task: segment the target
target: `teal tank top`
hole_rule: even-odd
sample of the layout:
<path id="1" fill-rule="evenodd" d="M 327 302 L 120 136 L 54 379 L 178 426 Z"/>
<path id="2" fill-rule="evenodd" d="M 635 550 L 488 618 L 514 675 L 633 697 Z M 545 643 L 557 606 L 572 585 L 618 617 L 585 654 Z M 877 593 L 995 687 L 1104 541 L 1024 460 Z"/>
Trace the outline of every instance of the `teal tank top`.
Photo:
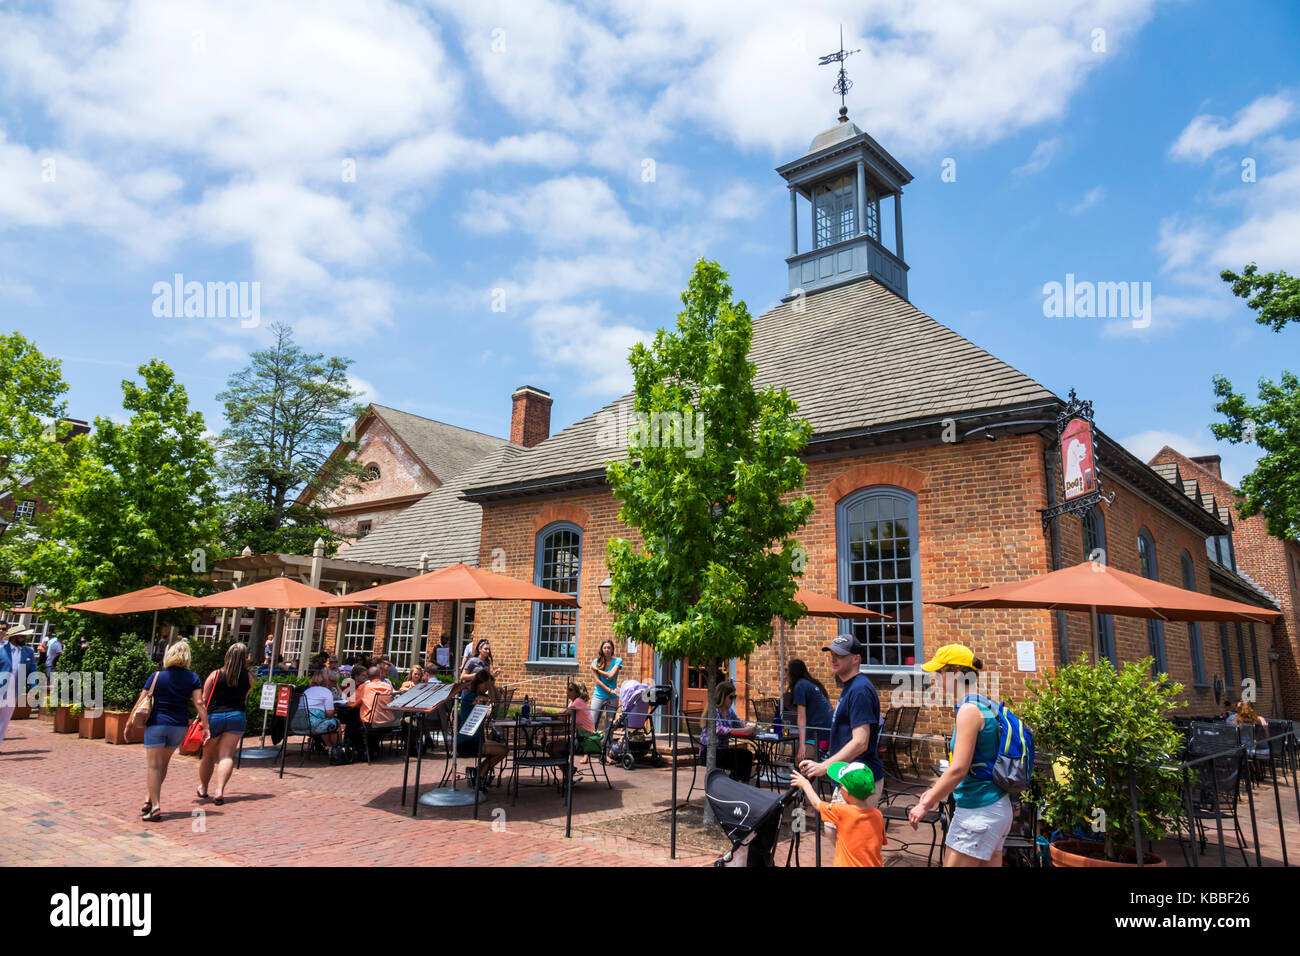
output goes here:
<path id="1" fill-rule="evenodd" d="M 957 807 L 972 809 L 987 806 L 999 800 L 1005 793 L 991 780 L 979 779 L 969 772 L 954 791 L 953 796 Z M 995 760 L 998 749 L 998 728 L 996 712 L 980 701 L 972 701 L 980 710 L 984 718 L 983 725 L 977 737 L 973 760 Z M 950 753 L 955 745 L 955 728 L 950 743 Z"/>

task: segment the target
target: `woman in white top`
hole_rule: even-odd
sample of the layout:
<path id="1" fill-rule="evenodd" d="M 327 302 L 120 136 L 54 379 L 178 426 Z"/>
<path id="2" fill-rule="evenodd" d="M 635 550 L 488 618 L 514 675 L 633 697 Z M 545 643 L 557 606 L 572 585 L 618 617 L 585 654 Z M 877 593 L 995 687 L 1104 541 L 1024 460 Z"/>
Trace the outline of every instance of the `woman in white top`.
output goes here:
<path id="1" fill-rule="evenodd" d="M 306 708 L 310 727 L 313 734 L 319 737 L 324 745 L 332 751 L 339 746 L 338 721 L 334 711 L 335 699 L 326 684 L 322 670 L 312 673 L 310 685 L 304 690 L 300 699 L 299 708 Z"/>

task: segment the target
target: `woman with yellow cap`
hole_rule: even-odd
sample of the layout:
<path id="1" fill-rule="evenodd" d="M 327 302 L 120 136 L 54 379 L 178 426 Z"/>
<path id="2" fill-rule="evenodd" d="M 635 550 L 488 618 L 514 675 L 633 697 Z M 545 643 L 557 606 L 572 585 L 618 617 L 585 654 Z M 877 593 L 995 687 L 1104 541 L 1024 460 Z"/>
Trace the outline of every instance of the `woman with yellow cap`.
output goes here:
<path id="1" fill-rule="evenodd" d="M 984 666 L 965 645 L 953 644 L 937 648 L 932 659 L 922 665 L 922 670 L 940 673 L 947 699 L 958 701 L 948 768 L 909 812 L 909 821 L 915 830 L 924 816 L 953 795 L 957 808 L 947 832 L 944 866 L 1001 866 L 1003 846 L 1012 824 L 1013 812 L 1009 796 L 990 779 L 974 776 L 971 768 L 977 763 L 991 766 L 998 753 L 997 713 L 989 701 L 973 694 L 975 679 Z"/>

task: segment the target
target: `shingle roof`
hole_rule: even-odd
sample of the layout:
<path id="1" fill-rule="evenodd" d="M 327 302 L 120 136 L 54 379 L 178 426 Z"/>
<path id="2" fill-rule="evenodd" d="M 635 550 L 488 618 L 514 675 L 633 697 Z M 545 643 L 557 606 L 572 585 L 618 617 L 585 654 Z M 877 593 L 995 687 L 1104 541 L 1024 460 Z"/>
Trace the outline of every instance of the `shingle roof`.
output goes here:
<path id="1" fill-rule="evenodd" d="M 418 568 L 422 553 L 428 552 L 430 570 L 458 563 L 477 566 L 481 527 L 481 505 L 461 500 L 459 496 L 466 482 L 480 482 L 492 475 L 523 448 L 502 442 L 498 447 L 473 465 L 461 475 L 449 479 L 443 485 L 383 524 L 373 532 L 344 551 L 340 556 L 349 560 Z"/>
<path id="2" fill-rule="evenodd" d="M 506 444 L 506 440 L 426 418 L 377 404 L 371 404 L 370 409 L 392 429 L 439 481 L 443 482 L 462 473 L 494 450 Z"/>
<path id="3" fill-rule="evenodd" d="M 755 320 L 751 357 L 757 367 L 756 384 L 786 387 L 819 437 L 911 421 L 934 420 L 963 413 L 1009 408 L 1058 399 L 1047 388 L 959 335 L 872 280 L 862 280 L 778 306 Z M 525 451 L 479 485 L 459 482 L 465 492 L 599 470 L 609 460 L 626 457 L 626 451 L 598 441 L 604 414 L 632 401 L 629 394 Z"/>
<path id="4" fill-rule="evenodd" d="M 1231 526 L 1231 513 L 1219 508 L 1212 493 L 1201 490 L 1199 481 L 1192 472 L 1185 477 L 1177 463 L 1172 461 L 1151 463 L 1149 467 L 1158 475 L 1217 520 Z"/>

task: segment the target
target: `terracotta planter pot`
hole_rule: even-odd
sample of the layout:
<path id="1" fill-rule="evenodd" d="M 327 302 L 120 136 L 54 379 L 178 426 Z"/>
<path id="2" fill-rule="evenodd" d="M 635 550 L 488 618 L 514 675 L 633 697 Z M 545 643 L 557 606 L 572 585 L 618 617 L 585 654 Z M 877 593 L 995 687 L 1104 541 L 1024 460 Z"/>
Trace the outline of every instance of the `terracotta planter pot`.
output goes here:
<path id="1" fill-rule="evenodd" d="M 96 718 L 83 713 L 77 718 L 79 737 L 87 739 L 102 739 L 105 735 L 105 715 L 102 713 Z"/>
<path id="2" fill-rule="evenodd" d="M 62 706 L 55 709 L 53 716 L 54 732 L 63 734 L 76 733 L 78 730 L 78 720 L 74 720 L 71 715 L 71 708 L 67 706 Z"/>
<path id="3" fill-rule="evenodd" d="M 1109 861 L 1100 856 L 1087 855 L 1091 852 L 1100 853 L 1103 845 L 1098 842 L 1079 840 L 1062 840 L 1050 845 L 1050 854 L 1054 866 L 1072 868 L 1109 867 L 1136 867 L 1136 853 L 1133 847 L 1121 848 L 1119 852 L 1121 857 L 1121 861 Z M 1160 856 L 1150 851 L 1144 851 L 1144 866 L 1165 867 L 1165 862 Z"/>
<path id="4" fill-rule="evenodd" d="M 19 720 L 28 719 L 31 717 L 32 709 L 28 706 L 19 706 L 14 708 L 11 720 Z"/>
<path id="5" fill-rule="evenodd" d="M 121 745 L 131 743 L 125 735 L 130 715 L 128 711 L 105 711 L 104 718 L 104 740 L 110 744 Z"/>

